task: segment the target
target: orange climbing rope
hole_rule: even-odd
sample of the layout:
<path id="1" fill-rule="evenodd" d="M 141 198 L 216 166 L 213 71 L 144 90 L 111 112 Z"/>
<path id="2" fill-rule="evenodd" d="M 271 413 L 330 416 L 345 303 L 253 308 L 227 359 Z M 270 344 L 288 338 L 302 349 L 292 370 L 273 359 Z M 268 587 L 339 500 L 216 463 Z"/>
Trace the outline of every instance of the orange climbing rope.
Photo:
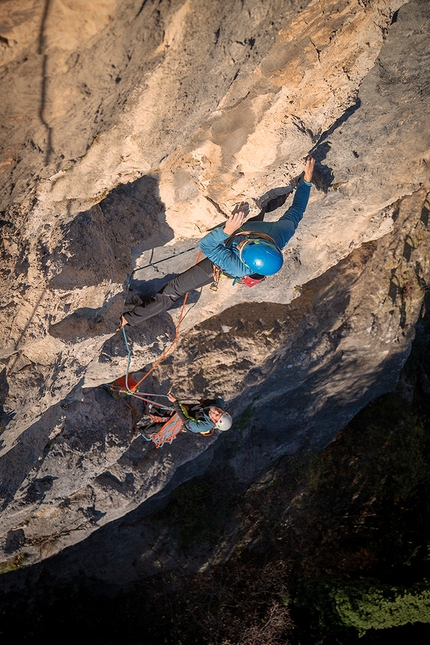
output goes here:
<path id="1" fill-rule="evenodd" d="M 115 397 L 123 401 L 130 410 L 134 421 L 135 421 L 135 410 L 124 400 L 123 395 L 129 395 L 154 406 L 167 410 L 173 414 L 173 409 L 146 397 L 167 396 L 138 392 L 138 387 L 153 371 L 164 359 L 176 343 L 179 337 L 180 326 L 182 321 L 188 296 L 188 291 L 184 297 L 176 329 L 174 338 L 170 345 L 166 348 L 147 373 L 137 382 L 133 378 L 129 376 L 129 366 L 131 354 L 124 326 L 122 330 L 128 354 L 128 362 L 125 376 L 121 377 L 114 382 L 103 386 Z M 171 443 L 181 429 L 182 425 L 179 421 L 179 416 L 174 424 L 166 423 L 166 433 L 164 433 L 164 425 L 160 434 L 159 440 L 156 432 L 153 440 L 157 447 L 161 447 L 165 443 Z M 199 262 L 202 252 L 199 250 L 195 264 Z M 134 423 L 133 432 L 137 424 Z M 128 382 L 131 381 L 131 388 Z"/>
<path id="2" fill-rule="evenodd" d="M 170 417 L 164 417 L 159 420 L 164 423 L 161 428 L 156 432 L 144 435 L 150 441 L 152 441 L 157 449 L 163 447 L 166 443 L 171 444 L 181 431 L 185 432 L 184 426 L 182 421 L 177 413 L 173 413 Z M 157 423 L 157 419 L 154 415 L 153 420 Z"/>

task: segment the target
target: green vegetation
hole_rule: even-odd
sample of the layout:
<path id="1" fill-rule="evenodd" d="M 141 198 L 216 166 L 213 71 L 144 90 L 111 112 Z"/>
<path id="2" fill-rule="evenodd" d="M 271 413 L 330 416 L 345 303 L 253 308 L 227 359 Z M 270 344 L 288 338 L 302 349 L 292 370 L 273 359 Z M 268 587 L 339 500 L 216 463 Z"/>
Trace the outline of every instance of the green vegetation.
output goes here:
<path id="1" fill-rule="evenodd" d="M 312 599 L 312 605 L 317 614 L 318 626 L 327 631 L 339 631 L 339 629 L 351 627 L 355 628 L 360 636 L 364 635 L 369 629 L 385 629 L 418 622 L 430 623 L 430 585 L 428 581 L 413 585 L 409 588 L 380 584 L 377 580 L 368 579 L 351 582 L 326 582 L 322 581 L 304 584 L 303 597 L 307 606 Z"/>
<path id="2" fill-rule="evenodd" d="M 178 531 L 182 546 L 186 551 L 199 544 L 213 545 L 217 543 L 223 531 L 224 524 L 235 506 L 235 500 L 230 488 L 226 484 L 227 479 L 220 479 L 218 472 L 210 476 L 198 478 L 186 483 L 175 491 L 167 509 L 159 515 L 165 520 L 172 518 Z"/>
<path id="3" fill-rule="evenodd" d="M 4 574 L 21 568 L 25 566 L 25 562 L 27 557 L 24 553 L 21 553 L 0 564 L 0 574 Z"/>

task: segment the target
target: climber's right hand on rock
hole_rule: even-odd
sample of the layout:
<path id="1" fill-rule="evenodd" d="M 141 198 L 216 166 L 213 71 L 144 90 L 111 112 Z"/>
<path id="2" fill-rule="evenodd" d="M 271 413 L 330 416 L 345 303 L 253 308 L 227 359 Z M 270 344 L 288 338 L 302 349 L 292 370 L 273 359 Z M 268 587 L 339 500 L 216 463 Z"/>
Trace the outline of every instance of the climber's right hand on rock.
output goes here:
<path id="1" fill-rule="evenodd" d="M 246 202 L 242 202 L 235 206 L 233 210 L 224 227 L 224 231 L 227 235 L 231 235 L 237 230 L 241 227 L 249 213 L 249 204 Z"/>

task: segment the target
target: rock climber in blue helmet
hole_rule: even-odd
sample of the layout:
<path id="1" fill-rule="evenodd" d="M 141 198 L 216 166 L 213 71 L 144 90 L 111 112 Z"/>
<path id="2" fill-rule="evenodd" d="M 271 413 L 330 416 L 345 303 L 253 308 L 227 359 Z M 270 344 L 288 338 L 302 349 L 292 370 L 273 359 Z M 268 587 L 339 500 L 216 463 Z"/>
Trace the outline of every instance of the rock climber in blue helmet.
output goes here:
<path id="1" fill-rule="evenodd" d="M 119 329 L 128 324 L 135 325 L 170 308 L 179 298 L 189 291 L 211 283 L 215 289 L 220 276 L 225 275 L 237 282 L 251 286 L 278 272 L 283 264 L 282 250 L 294 234 L 307 206 L 310 192 L 315 160 L 309 155 L 306 159 L 304 171 L 297 186 L 292 204 L 277 222 L 262 222 L 265 213 L 275 209 L 279 198 L 269 201 L 258 216 L 245 221 L 249 213 L 249 205 L 245 202 L 237 205 L 223 227 L 218 227 L 208 233 L 200 242 L 200 248 L 207 257 L 186 271 L 173 278 L 164 288 L 148 301 L 143 301 L 131 310 L 122 315 Z"/>

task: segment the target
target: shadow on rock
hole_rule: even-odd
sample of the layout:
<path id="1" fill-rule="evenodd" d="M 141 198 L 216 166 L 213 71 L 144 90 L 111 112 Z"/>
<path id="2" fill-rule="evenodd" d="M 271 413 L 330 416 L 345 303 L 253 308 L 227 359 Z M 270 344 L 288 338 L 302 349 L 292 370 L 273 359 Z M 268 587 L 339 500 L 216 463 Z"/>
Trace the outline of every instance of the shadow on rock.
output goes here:
<path id="1" fill-rule="evenodd" d="M 312 182 L 316 189 L 326 193 L 328 192 L 328 188 L 333 184 L 334 176 L 333 170 L 329 167 L 324 165 L 321 163 L 326 157 L 331 147 L 329 142 L 325 142 L 315 147 L 311 154 L 316 159 Z"/>
<path id="2" fill-rule="evenodd" d="M 139 326 L 134 327 L 129 325 L 125 328 L 129 345 L 133 354 L 135 347 L 140 347 L 146 342 L 151 343 L 156 338 L 163 337 L 163 342 L 167 344 L 174 340 L 176 328 L 169 314 L 161 314 L 145 321 Z M 127 357 L 127 349 L 124 341 L 123 332 L 115 334 L 105 342 L 100 351 L 99 363 L 109 363 L 113 357 Z"/>
<path id="3" fill-rule="evenodd" d="M 3 406 L 7 398 L 9 391 L 9 386 L 5 367 L 0 373 L 0 431 L 4 429 L 9 421 L 14 417 L 10 413 L 6 413 Z"/>
<path id="4" fill-rule="evenodd" d="M 126 300 L 126 304 L 130 309 L 135 306 L 140 305 L 150 299 L 164 287 L 172 279 L 178 274 L 176 273 L 169 273 L 165 275 L 161 275 L 161 277 L 148 280 L 144 280 L 134 279 L 131 284 Z"/>
<path id="5" fill-rule="evenodd" d="M 151 237 L 152 245 L 162 245 L 173 238 L 173 231 L 164 221 L 165 207 L 159 196 L 158 180 L 152 177 L 143 177 L 138 180 L 114 189 L 105 199 L 87 211 L 78 214 L 73 221 L 63 228 L 63 244 L 55 250 L 54 257 L 62 266 L 62 271 L 51 280 L 50 287 L 69 290 L 85 286 L 96 285 L 108 280 L 122 284 L 131 270 L 133 250 Z M 163 230 L 160 237 L 160 226 Z"/>
<path id="6" fill-rule="evenodd" d="M 262 219 L 265 213 L 273 212 L 284 205 L 289 195 L 291 195 L 293 191 L 292 186 L 284 186 L 271 189 L 265 193 L 258 199 L 254 200 L 262 212 L 258 216 L 247 221 L 255 221 L 259 219 Z"/>
<path id="7" fill-rule="evenodd" d="M 114 334 L 118 326 L 123 308 L 123 297 L 119 293 L 107 306 L 101 309 L 82 308 L 78 310 L 58 323 L 52 325 L 49 329 L 50 335 L 67 343 L 74 343 L 83 340 L 109 334 Z"/>

